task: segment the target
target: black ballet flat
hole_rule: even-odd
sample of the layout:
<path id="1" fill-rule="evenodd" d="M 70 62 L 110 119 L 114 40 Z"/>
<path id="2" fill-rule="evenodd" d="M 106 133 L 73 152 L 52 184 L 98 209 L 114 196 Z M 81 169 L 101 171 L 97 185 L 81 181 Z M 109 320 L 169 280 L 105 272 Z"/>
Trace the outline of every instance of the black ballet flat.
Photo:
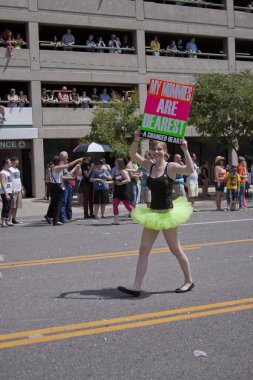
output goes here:
<path id="1" fill-rule="evenodd" d="M 125 288 L 126 287 L 119 286 L 117 289 L 121 292 L 132 296 L 135 297 L 139 297 L 141 293 L 140 291 L 137 291 Z"/>
<path id="2" fill-rule="evenodd" d="M 51 225 L 51 221 L 49 217 L 46 215 L 44 215 L 44 217 L 48 224 Z"/>
<path id="3" fill-rule="evenodd" d="M 189 285 L 189 287 L 183 290 L 181 288 L 177 288 L 175 291 L 175 293 L 184 293 L 192 290 L 194 287 L 195 286 L 193 282 Z"/>

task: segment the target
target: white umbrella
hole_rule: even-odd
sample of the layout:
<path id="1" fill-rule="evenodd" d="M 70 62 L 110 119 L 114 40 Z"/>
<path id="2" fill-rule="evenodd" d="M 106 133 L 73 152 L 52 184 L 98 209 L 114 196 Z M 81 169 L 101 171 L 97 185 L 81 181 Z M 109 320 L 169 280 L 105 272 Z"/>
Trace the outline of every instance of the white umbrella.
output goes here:
<path id="1" fill-rule="evenodd" d="M 81 144 L 74 148 L 73 152 L 76 153 L 97 153 L 101 152 L 102 153 L 113 152 L 112 148 L 110 146 L 103 144 L 99 144 L 94 142 L 90 142 L 92 143 Z"/>

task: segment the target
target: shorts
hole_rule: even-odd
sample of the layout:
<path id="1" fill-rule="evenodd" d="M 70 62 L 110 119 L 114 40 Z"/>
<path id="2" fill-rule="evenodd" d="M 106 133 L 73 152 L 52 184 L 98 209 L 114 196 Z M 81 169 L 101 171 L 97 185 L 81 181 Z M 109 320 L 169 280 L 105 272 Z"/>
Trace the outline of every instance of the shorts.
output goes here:
<path id="1" fill-rule="evenodd" d="M 20 192 L 13 192 L 12 195 L 11 206 L 9 207 L 14 208 L 22 208 L 22 191 L 18 191 Z"/>
<path id="2" fill-rule="evenodd" d="M 233 202 L 237 200 L 238 196 L 238 192 L 237 189 L 228 189 L 227 187 L 227 200 L 230 201 L 231 201 L 231 197 L 232 199 Z"/>
<path id="3" fill-rule="evenodd" d="M 215 182 L 215 187 L 216 191 L 220 191 L 223 192 L 225 188 L 225 183 L 224 182 L 220 182 L 218 187 L 218 183 L 216 182 Z"/>
<path id="4" fill-rule="evenodd" d="M 186 184 L 186 185 L 188 189 L 188 197 L 198 197 L 198 184 L 197 182 L 195 183 Z"/>
<path id="5" fill-rule="evenodd" d="M 151 193 L 150 189 L 146 188 L 145 189 L 141 189 L 141 202 L 144 203 L 151 203 Z"/>
<path id="6" fill-rule="evenodd" d="M 174 194 L 175 198 L 178 198 L 180 196 L 184 196 L 185 198 L 186 194 L 185 191 L 184 184 L 174 184 Z"/>
<path id="7" fill-rule="evenodd" d="M 109 202 L 109 191 L 107 190 L 94 190 L 94 204 L 108 204 Z"/>

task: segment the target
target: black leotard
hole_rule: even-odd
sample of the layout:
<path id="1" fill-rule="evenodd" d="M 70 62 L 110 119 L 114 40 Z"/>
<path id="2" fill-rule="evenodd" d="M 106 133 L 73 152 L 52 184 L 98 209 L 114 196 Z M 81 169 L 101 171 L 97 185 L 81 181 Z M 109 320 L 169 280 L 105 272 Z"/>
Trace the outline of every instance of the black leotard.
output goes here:
<path id="1" fill-rule="evenodd" d="M 154 164 L 151 168 L 150 173 L 150 174 L 147 179 L 147 185 L 151 191 L 151 204 L 150 208 L 156 210 L 164 210 L 168 209 L 173 208 L 172 197 L 172 192 L 173 188 L 174 180 L 167 175 L 167 171 L 168 163 L 166 166 L 164 172 L 162 176 L 156 178 L 152 178 L 151 175 Z"/>

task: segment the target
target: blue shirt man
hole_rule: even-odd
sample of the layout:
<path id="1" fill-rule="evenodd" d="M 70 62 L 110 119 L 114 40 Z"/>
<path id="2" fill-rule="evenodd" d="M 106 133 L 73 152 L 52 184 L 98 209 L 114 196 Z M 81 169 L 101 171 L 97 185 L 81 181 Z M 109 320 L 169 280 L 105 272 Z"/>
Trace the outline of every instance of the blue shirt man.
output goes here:
<path id="1" fill-rule="evenodd" d="M 195 42 L 195 38 L 193 36 L 190 41 L 186 44 L 186 50 L 193 53 L 197 53 L 199 51 Z"/>

